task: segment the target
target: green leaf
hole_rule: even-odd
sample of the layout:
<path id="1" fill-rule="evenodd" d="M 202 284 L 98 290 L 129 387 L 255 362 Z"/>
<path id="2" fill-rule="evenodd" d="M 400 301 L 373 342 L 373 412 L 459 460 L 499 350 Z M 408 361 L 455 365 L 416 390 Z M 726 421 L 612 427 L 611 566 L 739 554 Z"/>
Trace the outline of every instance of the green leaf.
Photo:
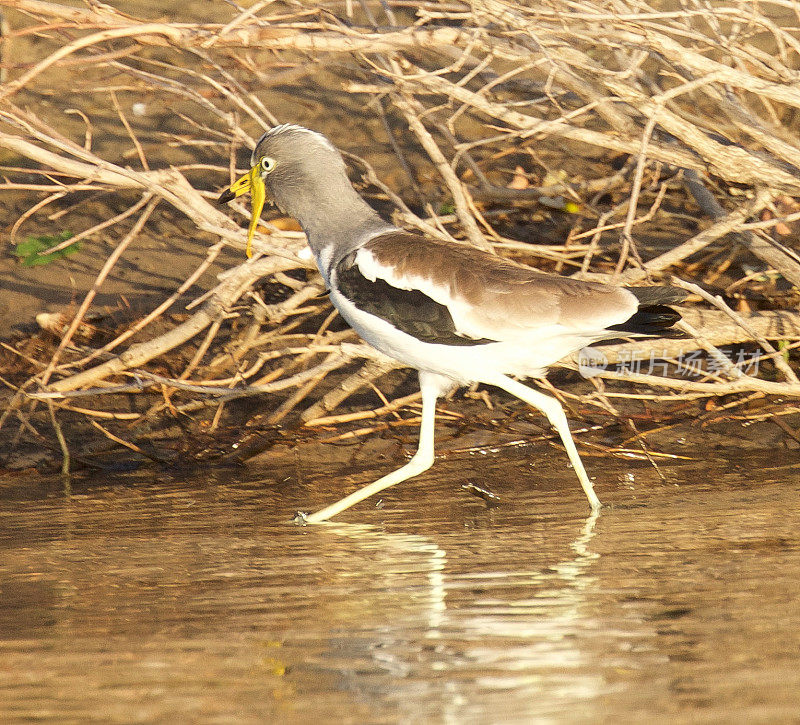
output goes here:
<path id="1" fill-rule="evenodd" d="M 78 252 L 81 244 L 76 243 L 56 252 L 44 255 L 40 253 L 69 239 L 74 236 L 72 232 L 64 231 L 54 235 L 29 236 L 23 241 L 17 243 L 12 253 L 19 258 L 22 265 L 26 267 L 38 266 L 50 263 L 56 260 Z"/>

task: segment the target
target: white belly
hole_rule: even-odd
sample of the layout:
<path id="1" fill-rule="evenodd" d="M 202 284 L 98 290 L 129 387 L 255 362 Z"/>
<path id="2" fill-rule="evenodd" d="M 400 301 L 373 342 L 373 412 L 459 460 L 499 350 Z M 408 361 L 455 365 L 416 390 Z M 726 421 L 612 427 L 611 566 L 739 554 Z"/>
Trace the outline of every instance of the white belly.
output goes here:
<path id="1" fill-rule="evenodd" d="M 537 330 L 535 340 L 521 339 L 486 344 L 456 346 L 427 343 L 399 330 L 385 320 L 360 310 L 335 290 L 331 288 L 330 299 L 342 316 L 365 341 L 383 353 L 411 367 L 444 375 L 459 383 L 490 382 L 493 375 L 498 373 L 527 377 L 542 377 L 547 367 L 591 341 L 581 336 L 560 334 L 558 330 Z"/>

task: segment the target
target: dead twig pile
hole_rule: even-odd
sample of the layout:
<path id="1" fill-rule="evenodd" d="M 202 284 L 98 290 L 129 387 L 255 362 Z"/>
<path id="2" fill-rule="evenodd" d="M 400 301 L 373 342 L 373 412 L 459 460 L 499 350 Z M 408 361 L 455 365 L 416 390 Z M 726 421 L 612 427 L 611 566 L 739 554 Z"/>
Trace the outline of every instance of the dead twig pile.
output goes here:
<path id="1" fill-rule="evenodd" d="M 356 391 L 370 390 L 396 366 L 363 345 L 334 318 L 295 226 L 280 217 L 261 226 L 254 258 L 221 272 L 218 260 L 228 246 L 243 251 L 248 208 L 219 209 L 212 200 L 239 173 L 258 135 L 278 122 L 301 122 L 323 132 L 346 151 L 359 187 L 400 224 L 505 254 L 548 271 L 631 284 L 671 278 L 691 291 L 698 305 L 685 311 L 687 339 L 604 346 L 601 366 L 593 356 L 589 388 L 570 396 L 615 414 L 614 399 L 673 400 L 729 396 L 725 409 L 763 395 L 800 396 L 795 349 L 800 341 L 800 258 L 795 250 L 800 194 L 800 16 L 795 2 L 685 1 L 679 7 L 638 0 L 555 0 L 533 3 L 474 0 L 447 2 L 256 2 L 244 11 L 233 3 L 214 3 L 214 18 L 146 21 L 94 1 L 81 8 L 43 0 L 0 0 L 5 15 L 0 94 L 0 143 L 4 192 L 24 199 L 24 210 L 7 223 L 13 246 L 24 228 L 63 224 L 85 201 L 112 198 L 124 205 L 56 246 L 114 238 L 93 285 L 61 325 L 54 345 L 4 344 L 6 402 L 0 425 L 45 442 L 55 437 L 37 427 L 50 424 L 66 457 L 67 441 L 57 418 L 88 422 L 109 441 L 158 458 L 144 443 L 170 422 L 209 408 L 199 429 L 214 430 L 235 401 L 258 396 L 267 427 L 291 417 L 311 430 L 393 412 L 416 399 L 406 396 L 362 414 L 334 413 Z M 140 316 L 95 345 L 80 338 L 98 293 L 120 260 L 160 213 L 180 218 L 208 248 L 195 270 Z M 218 273 L 217 285 L 197 286 L 210 270 Z M 144 110 L 156 107 L 160 122 Z"/>

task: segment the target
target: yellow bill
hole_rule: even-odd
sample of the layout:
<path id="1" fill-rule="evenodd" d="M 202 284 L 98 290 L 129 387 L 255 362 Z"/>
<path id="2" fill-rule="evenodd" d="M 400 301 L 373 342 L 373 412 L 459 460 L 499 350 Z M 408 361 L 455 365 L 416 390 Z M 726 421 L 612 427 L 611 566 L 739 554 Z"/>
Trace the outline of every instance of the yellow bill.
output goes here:
<path id="1" fill-rule="evenodd" d="M 233 199 L 242 195 L 249 191 L 251 195 L 252 216 L 248 230 L 246 253 L 248 258 L 252 256 L 252 242 L 266 199 L 266 188 L 260 173 L 259 165 L 256 165 L 246 174 L 241 177 L 220 195 L 218 203 L 223 204 L 227 203 Z"/>

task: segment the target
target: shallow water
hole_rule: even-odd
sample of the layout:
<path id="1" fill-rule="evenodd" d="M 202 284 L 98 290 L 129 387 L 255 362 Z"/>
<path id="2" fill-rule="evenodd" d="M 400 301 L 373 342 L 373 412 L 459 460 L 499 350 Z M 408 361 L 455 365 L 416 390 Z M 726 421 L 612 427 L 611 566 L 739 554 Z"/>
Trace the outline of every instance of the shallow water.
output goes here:
<path id="1" fill-rule="evenodd" d="M 303 528 L 286 523 L 294 509 L 317 506 L 353 485 L 350 479 L 300 460 L 291 469 L 216 471 L 190 481 L 150 477 L 74 482 L 67 492 L 59 480 L 13 481 L 0 488 L 0 720 L 155 722 L 473 722 L 736 721 L 789 722 L 800 714 L 800 609 L 796 602 L 800 557 L 797 471 L 800 461 L 747 460 L 692 463 L 664 469 L 666 483 L 644 464 L 591 459 L 588 467 L 603 470 L 598 490 L 607 506 L 598 516 L 587 516 L 579 487 L 556 454 L 535 460 L 502 454 L 438 461 L 434 473 L 391 490 L 377 510 L 371 502 L 341 516 L 344 522 Z M 490 486 L 502 499 L 492 510 L 459 488 L 466 480 Z"/>

